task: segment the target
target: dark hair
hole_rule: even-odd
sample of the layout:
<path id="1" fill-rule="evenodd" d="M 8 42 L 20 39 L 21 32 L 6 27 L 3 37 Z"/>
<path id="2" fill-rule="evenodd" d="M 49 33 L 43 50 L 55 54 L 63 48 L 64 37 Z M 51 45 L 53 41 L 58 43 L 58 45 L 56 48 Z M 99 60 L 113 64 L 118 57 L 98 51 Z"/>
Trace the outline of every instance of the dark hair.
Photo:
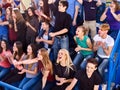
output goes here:
<path id="1" fill-rule="evenodd" d="M 96 58 L 89 58 L 87 61 L 87 63 L 91 63 L 95 65 L 96 68 L 98 66 L 98 62 Z"/>
<path id="2" fill-rule="evenodd" d="M 63 0 L 58 1 L 64 6 L 62 7 L 66 7 L 66 11 L 68 7 L 68 1 L 64 0 Z"/>
<path id="3" fill-rule="evenodd" d="M 1 42 L 4 41 L 6 45 L 6 52 L 9 48 L 9 46 L 7 41 L 5 40 L 1 40 L 0 43 L 0 53 L 2 53 L 3 49 L 1 46 Z"/>
<path id="4" fill-rule="evenodd" d="M 15 58 L 17 54 L 19 56 L 19 60 L 20 58 L 23 54 L 23 46 L 22 42 L 18 41 L 15 42 L 15 43 L 18 50 L 18 52 L 16 52 L 15 56 Z"/>
<path id="5" fill-rule="evenodd" d="M 45 20 L 41 22 L 44 23 L 50 26 L 50 24 L 48 20 Z"/>
<path id="6" fill-rule="evenodd" d="M 2 13 L 2 8 L 0 8 L 0 12 Z"/>
<path id="7" fill-rule="evenodd" d="M 29 7 L 27 10 L 26 17 L 25 19 L 28 21 L 32 20 L 31 19 L 31 16 L 29 16 L 28 11 L 30 8 L 31 12 L 32 10 L 33 16 L 37 17 L 37 15 L 35 13 L 35 9 L 33 7 Z"/>

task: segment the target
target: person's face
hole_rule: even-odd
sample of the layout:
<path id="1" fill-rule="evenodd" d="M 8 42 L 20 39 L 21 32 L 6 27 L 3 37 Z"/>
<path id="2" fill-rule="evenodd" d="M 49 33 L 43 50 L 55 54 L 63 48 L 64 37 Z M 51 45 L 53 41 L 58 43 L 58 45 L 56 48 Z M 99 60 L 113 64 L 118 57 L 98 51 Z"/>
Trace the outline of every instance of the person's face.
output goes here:
<path id="1" fill-rule="evenodd" d="M 17 17 L 14 11 L 12 11 L 12 17 L 15 18 Z"/>
<path id="2" fill-rule="evenodd" d="M 28 15 L 31 16 L 33 15 L 33 13 L 31 9 L 28 9 Z"/>
<path id="3" fill-rule="evenodd" d="M 87 74 L 91 74 L 97 69 L 94 64 L 90 63 L 87 63 L 86 68 L 86 70 Z"/>
<path id="4" fill-rule="evenodd" d="M 6 14 L 9 15 L 10 15 L 10 11 L 8 7 L 6 10 Z"/>
<path id="5" fill-rule="evenodd" d="M 58 11 L 63 12 L 65 11 L 66 7 L 65 6 L 63 7 L 62 3 L 59 2 L 58 9 Z"/>
<path id="6" fill-rule="evenodd" d="M 45 30 L 49 27 L 48 26 L 44 21 L 42 24 L 42 29 Z"/>
<path id="7" fill-rule="evenodd" d="M 116 6 L 114 2 L 111 2 L 110 5 L 111 8 L 115 9 Z"/>
<path id="8" fill-rule="evenodd" d="M 57 58 L 61 61 L 66 60 L 66 56 L 65 51 L 64 53 L 61 49 L 58 53 L 58 57 Z"/>
<path id="9" fill-rule="evenodd" d="M 1 41 L 1 46 L 3 49 L 6 48 L 6 43 L 3 41 Z"/>
<path id="10" fill-rule="evenodd" d="M 41 51 L 39 49 L 37 56 L 41 61 L 43 58 L 41 54 Z"/>
<path id="11" fill-rule="evenodd" d="M 30 55 L 32 54 L 32 47 L 29 45 L 28 44 L 27 50 L 27 54 Z"/>
<path id="12" fill-rule="evenodd" d="M 18 49 L 16 45 L 16 43 L 14 43 L 13 47 L 13 51 L 16 52 L 18 51 Z"/>
<path id="13" fill-rule="evenodd" d="M 83 33 L 82 28 L 77 28 L 76 32 L 76 36 L 79 37 L 79 36 L 83 36 Z"/>
<path id="14" fill-rule="evenodd" d="M 107 33 L 107 30 L 102 30 L 100 27 L 98 33 L 100 37 L 104 37 Z"/>
<path id="15" fill-rule="evenodd" d="M 39 6 L 42 7 L 44 6 L 42 5 L 44 5 L 42 0 L 39 0 Z"/>

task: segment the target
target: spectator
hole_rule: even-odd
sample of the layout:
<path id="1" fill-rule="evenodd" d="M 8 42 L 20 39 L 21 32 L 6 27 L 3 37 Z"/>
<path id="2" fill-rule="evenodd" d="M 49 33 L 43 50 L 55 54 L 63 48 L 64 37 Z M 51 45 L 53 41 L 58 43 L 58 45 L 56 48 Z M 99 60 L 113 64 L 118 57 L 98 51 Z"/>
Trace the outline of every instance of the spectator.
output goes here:
<path id="1" fill-rule="evenodd" d="M 49 22 L 45 21 L 43 21 L 40 28 L 38 35 L 36 38 L 36 41 L 38 45 L 38 48 L 46 48 L 47 49 L 50 56 L 50 61 L 51 59 L 53 63 L 53 59 L 54 59 L 52 55 L 53 55 L 53 53 L 52 46 L 54 42 L 54 38 L 52 37 L 50 37 L 49 33 L 53 31 L 53 27 L 51 26 Z"/>
<path id="2" fill-rule="evenodd" d="M 56 86 L 54 86 L 52 90 L 65 90 L 65 88 L 69 85 L 73 78 L 76 70 L 73 64 L 68 51 L 65 49 L 60 49 L 58 53 L 57 60 L 55 64 L 54 70 L 56 82 Z"/>
<path id="3" fill-rule="evenodd" d="M 99 67 L 98 65 L 98 70 L 100 74 L 103 78 L 103 82 L 105 83 L 104 76 L 104 70 L 108 68 L 108 61 L 109 63 L 108 59 L 112 50 L 112 49 L 114 45 L 114 39 L 110 36 L 107 34 L 110 28 L 109 24 L 105 24 L 105 23 L 101 25 L 99 29 L 98 34 L 94 36 L 96 37 L 93 38 L 94 42 L 93 49 L 95 51 L 97 51 L 97 55 L 96 58 L 98 59 Z"/>
<path id="4" fill-rule="evenodd" d="M 18 74 L 18 72 L 20 72 L 23 68 L 23 66 L 21 65 L 14 65 L 13 69 L 11 69 L 11 70 L 4 78 L 3 77 L 1 81 L 5 82 L 9 84 L 14 84 L 12 83 L 18 82 L 22 80 L 24 76 L 24 74 Z M 10 56 L 7 57 L 12 64 L 14 64 L 14 62 L 23 60 L 23 58 L 25 54 L 23 53 L 22 44 L 20 41 L 16 41 L 13 46 L 13 54 L 14 55 Z"/>
<path id="5" fill-rule="evenodd" d="M 0 23 L 0 25 L 4 26 L 5 25 L 9 26 L 8 27 L 8 38 L 10 46 L 13 46 L 13 44 L 16 40 L 17 36 L 16 32 L 14 30 L 13 24 L 12 13 L 12 9 L 13 8 L 9 7 L 7 8 L 6 9 L 6 19 L 5 17 L 6 20 Z"/>
<path id="6" fill-rule="evenodd" d="M 12 14 L 13 19 L 12 17 L 13 21 L 14 24 L 13 25 L 14 29 L 17 34 L 17 41 L 21 41 L 23 45 L 23 50 L 26 51 L 26 31 L 27 27 L 25 23 L 25 21 L 22 15 L 19 10 L 20 9 L 13 9 Z"/>
<path id="7" fill-rule="evenodd" d="M 118 2 L 119 1 L 113 0 L 112 0 L 109 7 L 108 6 L 102 15 L 100 19 L 102 21 L 106 19 L 106 22 L 110 25 L 110 29 L 108 34 L 115 39 L 113 40 L 116 40 L 116 38 L 120 29 L 120 6 Z"/>
<path id="8" fill-rule="evenodd" d="M 0 41 L 3 40 L 8 40 L 8 29 L 6 25 L 0 24 Z M 3 15 L 2 8 L 0 8 L 0 23 L 3 23 L 5 20 L 5 15 Z"/>
<path id="9" fill-rule="evenodd" d="M 19 88 L 23 90 L 26 90 L 31 89 L 32 86 L 37 82 L 39 77 L 37 76 L 39 75 L 38 70 L 38 64 L 36 61 L 36 63 L 24 65 L 23 69 L 19 72 L 17 73 L 21 74 L 26 73 L 26 75 L 19 85 Z M 23 58 L 25 59 L 29 59 L 27 60 L 35 58 L 37 55 L 37 54 L 36 50 L 37 52 L 36 48 L 37 49 L 35 45 L 33 44 L 29 44 L 27 48 L 27 55 Z"/>
<path id="10" fill-rule="evenodd" d="M 37 35 L 39 25 L 39 21 L 36 15 L 35 14 L 35 9 L 33 7 L 29 7 L 27 11 L 28 16 L 26 18 L 27 21 L 26 22 L 27 29 L 26 36 L 26 42 L 28 46 L 30 43 L 35 43 L 35 39 Z"/>
<path id="11" fill-rule="evenodd" d="M 76 64 L 76 66 L 78 70 L 81 66 L 81 68 L 85 68 L 86 66 L 87 59 L 93 57 L 92 44 L 90 38 L 86 35 L 86 31 L 87 31 L 85 27 L 83 26 L 79 26 L 76 31 L 76 35 L 74 37 L 75 43 L 76 41 L 77 47 L 76 46 L 75 50 L 77 53 L 77 54 L 74 59 L 73 62 L 75 66 Z"/>
<path id="12" fill-rule="evenodd" d="M 97 6 L 100 6 L 101 5 L 101 1 L 99 0 L 96 1 L 92 0 L 78 0 L 79 2 L 79 3 L 83 4 L 84 8 L 85 15 L 84 13 L 85 16 L 84 25 L 88 30 L 87 35 L 89 32 L 89 28 L 90 30 L 90 35 L 92 39 L 93 39 L 93 38 L 96 34 L 96 18 Z"/>
<path id="13" fill-rule="evenodd" d="M 78 80 L 80 83 L 79 90 L 99 90 L 99 86 L 101 83 L 101 78 L 99 74 L 98 74 L 96 70 L 97 68 L 98 63 L 96 59 L 92 58 L 88 59 L 86 67 L 86 70 L 84 70 L 82 69 L 77 72 L 76 73 L 74 78 L 70 85 L 64 90 L 72 90 L 72 89 L 75 85 L 77 82 Z"/>
<path id="14" fill-rule="evenodd" d="M 60 50 L 58 49 L 64 48 L 68 50 L 69 50 L 69 45 L 68 32 L 70 28 L 71 23 L 71 19 L 70 15 L 66 13 L 66 11 L 68 7 L 68 2 L 66 1 L 60 0 L 59 2 L 58 11 L 56 6 L 55 8 L 55 6 L 53 0 L 49 0 L 48 2 L 51 10 L 53 11 L 55 18 L 55 22 L 54 31 L 50 33 L 51 38 L 52 37 L 56 37 L 54 39 L 53 49 L 54 55 L 54 60 L 56 60 L 58 51 Z"/>
<path id="15" fill-rule="evenodd" d="M 29 64 L 33 63 L 38 62 L 38 65 L 40 73 L 42 73 L 42 77 L 41 75 L 42 79 L 41 77 L 39 81 L 41 82 L 36 82 L 38 83 L 34 86 L 36 86 L 34 90 L 47 90 L 51 90 L 51 87 L 54 85 L 53 80 L 54 82 L 53 73 L 53 69 L 52 62 L 50 61 L 48 53 L 46 49 L 44 48 L 42 48 L 38 50 L 38 53 L 37 58 L 36 58 L 29 60 L 20 61 L 16 63 L 17 65 L 22 64 Z M 39 88 L 38 86 L 40 86 L 40 89 Z"/>
<path id="16" fill-rule="evenodd" d="M 7 60 L 7 56 L 11 55 L 12 54 L 10 50 L 9 49 L 7 41 L 3 40 L 2 40 L 0 44 L 0 79 L 2 79 L 10 70 L 11 65 L 8 59 Z"/>

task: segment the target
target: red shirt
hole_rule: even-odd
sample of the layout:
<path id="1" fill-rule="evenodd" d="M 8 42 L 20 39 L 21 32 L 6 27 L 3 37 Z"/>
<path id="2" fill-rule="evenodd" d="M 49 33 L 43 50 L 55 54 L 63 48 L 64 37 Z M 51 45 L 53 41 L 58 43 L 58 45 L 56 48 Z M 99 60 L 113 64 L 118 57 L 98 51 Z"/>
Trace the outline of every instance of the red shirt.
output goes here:
<path id="1" fill-rule="evenodd" d="M 49 82 L 54 81 L 54 77 L 49 71 L 49 74 L 47 78 L 47 81 L 51 81 Z M 42 62 L 40 61 L 38 61 L 38 69 L 42 72 L 43 67 L 44 69 Z"/>
<path id="2" fill-rule="evenodd" d="M 5 54 L 11 54 L 11 53 L 8 49 L 8 51 L 3 52 L 0 54 L 2 58 L 3 56 L 5 59 L 4 60 L 0 60 L 0 66 L 4 68 L 10 68 L 11 65 L 8 60 L 5 56 Z"/>

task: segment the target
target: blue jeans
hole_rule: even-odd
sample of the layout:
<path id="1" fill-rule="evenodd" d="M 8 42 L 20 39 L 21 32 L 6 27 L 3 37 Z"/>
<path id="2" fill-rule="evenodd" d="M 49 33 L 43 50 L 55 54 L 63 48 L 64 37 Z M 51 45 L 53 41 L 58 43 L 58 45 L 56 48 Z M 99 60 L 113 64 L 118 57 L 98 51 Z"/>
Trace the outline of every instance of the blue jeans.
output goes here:
<path id="1" fill-rule="evenodd" d="M 108 62 L 109 64 L 108 58 L 101 58 L 98 56 L 96 57 L 99 64 L 98 68 L 98 72 L 99 72 L 103 79 L 103 83 L 105 80 L 105 76 L 104 78 L 105 73 L 105 69 L 108 70 Z"/>
<path id="2" fill-rule="evenodd" d="M 21 82 L 19 86 L 19 88 L 21 88 L 23 90 L 30 90 L 33 85 L 39 80 L 39 75 L 33 78 L 27 78 L 25 77 Z"/>
<path id="3" fill-rule="evenodd" d="M 58 59 L 57 58 L 57 56 L 59 49 L 64 49 L 62 48 L 69 50 L 69 39 L 67 35 L 66 36 L 61 38 L 55 37 L 53 47 L 52 46 L 53 50 L 54 60 Z"/>
<path id="4" fill-rule="evenodd" d="M 74 59 L 73 62 L 77 69 L 81 68 L 85 68 L 86 67 L 87 59 L 88 59 L 94 56 L 93 54 L 87 55 L 85 56 L 83 55 L 79 52 L 77 52 L 77 54 Z"/>
<path id="5" fill-rule="evenodd" d="M 0 81 L 10 70 L 10 68 L 4 68 L 0 66 Z"/>

